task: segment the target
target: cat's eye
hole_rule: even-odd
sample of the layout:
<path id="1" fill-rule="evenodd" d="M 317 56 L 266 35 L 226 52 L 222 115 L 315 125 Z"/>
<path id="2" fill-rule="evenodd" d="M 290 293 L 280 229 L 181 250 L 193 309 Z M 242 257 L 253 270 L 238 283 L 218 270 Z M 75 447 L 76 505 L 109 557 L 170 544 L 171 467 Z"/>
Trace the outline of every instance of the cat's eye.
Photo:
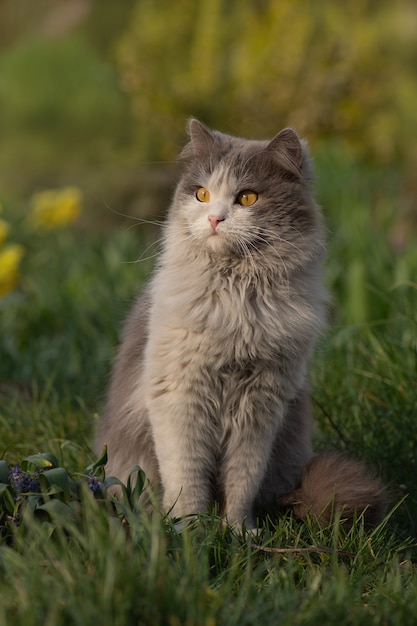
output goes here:
<path id="1" fill-rule="evenodd" d="M 243 206 L 251 206 L 256 202 L 258 198 L 258 194 L 255 192 L 249 190 L 245 190 L 240 193 L 237 197 L 237 203 Z"/>
<path id="2" fill-rule="evenodd" d="M 206 188 L 202 187 L 201 187 L 197 190 L 196 195 L 196 197 L 199 202 L 207 203 L 210 199 L 210 193 Z"/>

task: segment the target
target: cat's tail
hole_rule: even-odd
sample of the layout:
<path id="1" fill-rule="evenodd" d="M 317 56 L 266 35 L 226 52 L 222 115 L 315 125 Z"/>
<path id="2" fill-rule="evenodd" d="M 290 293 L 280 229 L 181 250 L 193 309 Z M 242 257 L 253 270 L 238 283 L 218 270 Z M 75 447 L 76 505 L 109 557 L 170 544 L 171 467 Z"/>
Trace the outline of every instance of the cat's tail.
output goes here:
<path id="1" fill-rule="evenodd" d="M 334 520 L 336 513 L 345 524 L 350 526 L 355 518 L 363 517 L 366 527 L 375 526 L 382 520 L 386 512 L 388 504 L 388 498 L 386 490 L 378 478 L 373 475 L 364 464 L 341 453 L 333 452 L 325 452 L 314 457 L 305 467 L 302 474 L 300 484 L 294 491 L 281 497 L 279 502 L 280 506 L 291 507 L 297 517 L 304 519 L 308 515 L 315 517 L 319 520 L 321 524 L 327 525 Z"/>

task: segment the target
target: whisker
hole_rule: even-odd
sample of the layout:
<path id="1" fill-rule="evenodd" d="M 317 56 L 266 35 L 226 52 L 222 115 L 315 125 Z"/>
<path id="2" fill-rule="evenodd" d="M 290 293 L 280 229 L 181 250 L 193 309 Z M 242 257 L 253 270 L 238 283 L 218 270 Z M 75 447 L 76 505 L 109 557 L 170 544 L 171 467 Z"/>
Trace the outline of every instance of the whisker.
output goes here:
<path id="1" fill-rule="evenodd" d="M 144 224 L 148 225 L 161 226 L 165 223 L 165 219 L 148 219 L 142 218 L 124 213 L 113 208 L 106 202 L 103 203 L 107 210 L 108 210 L 119 217 L 122 217 L 126 219 L 133 220 L 137 224 Z"/>
<path id="2" fill-rule="evenodd" d="M 148 256 L 145 256 L 153 247 L 158 246 L 163 242 L 163 238 L 161 238 L 157 240 L 148 245 L 142 253 L 140 257 L 133 261 L 126 261 L 126 263 L 129 263 L 134 264 L 151 260 L 158 257 L 160 253 L 160 247 L 152 254 Z"/>
<path id="3" fill-rule="evenodd" d="M 250 234 L 245 236 L 244 240 L 245 242 L 245 246 L 248 251 L 250 247 L 259 257 L 261 257 L 266 265 L 270 265 L 271 258 L 265 254 L 263 250 L 259 248 L 256 244 L 257 241 L 260 241 L 270 247 L 272 244 L 260 236 L 251 232 Z M 290 283 L 289 274 L 287 266 L 283 257 L 275 247 L 274 249 L 274 253 L 278 258 L 281 264 L 283 271 L 283 279 L 285 276 L 285 283 L 288 289 Z M 259 277 L 261 274 L 261 268 L 258 266 L 256 264 L 251 252 L 252 262 L 256 269 L 255 274 Z M 241 237 L 240 242 L 242 239 L 242 234 Z"/>
<path id="4" fill-rule="evenodd" d="M 258 240 L 262 240 L 260 233 L 265 236 L 269 238 L 269 240 L 264 238 L 263 239 L 264 242 L 269 245 L 272 245 L 273 242 L 277 242 L 285 244 L 299 252 L 302 252 L 302 249 L 294 243 L 285 238 L 282 237 L 275 232 L 271 230 L 267 229 L 263 229 L 262 227 L 258 227 L 259 233 L 252 232 L 253 236 L 257 238 Z"/>

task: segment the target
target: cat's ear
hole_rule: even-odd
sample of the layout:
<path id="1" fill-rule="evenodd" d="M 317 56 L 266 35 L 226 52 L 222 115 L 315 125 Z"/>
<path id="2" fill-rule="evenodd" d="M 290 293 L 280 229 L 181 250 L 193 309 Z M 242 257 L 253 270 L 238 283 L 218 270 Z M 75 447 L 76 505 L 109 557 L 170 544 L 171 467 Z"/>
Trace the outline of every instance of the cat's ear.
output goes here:
<path id="1" fill-rule="evenodd" d="M 195 118 L 191 118 L 188 122 L 187 129 L 190 139 L 189 143 L 185 146 L 179 156 L 180 160 L 186 160 L 192 157 L 198 156 L 201 154 L 206 154 L 217 142 L 216 136 L 213 133 L 209 128 Z"/>
<path id="2" fill-rule="evenodd" d="M 284 169 L 298 176 L 301 174 L 304 153 L 302 144 L 296 132 L 290 128 L 285 128 L 279 132 L 271 142 L 267 145 L 267 151 L 275 153 L 280 164 Z"/>

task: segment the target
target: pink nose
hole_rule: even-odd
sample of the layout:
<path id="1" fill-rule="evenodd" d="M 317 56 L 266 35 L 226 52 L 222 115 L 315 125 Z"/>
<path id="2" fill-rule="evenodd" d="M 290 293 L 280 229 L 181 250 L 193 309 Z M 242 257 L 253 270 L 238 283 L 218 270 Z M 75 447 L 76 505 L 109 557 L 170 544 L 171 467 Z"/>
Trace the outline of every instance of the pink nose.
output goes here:
<path id="1" fill-rule="evenodd" d="M 208 218 L 208 219 L 213 229 L 216 229 L 218 225 L 221 221 L 224 221 L 224 217 L 217 216 L 213 215 L 209 215 Z"/>

